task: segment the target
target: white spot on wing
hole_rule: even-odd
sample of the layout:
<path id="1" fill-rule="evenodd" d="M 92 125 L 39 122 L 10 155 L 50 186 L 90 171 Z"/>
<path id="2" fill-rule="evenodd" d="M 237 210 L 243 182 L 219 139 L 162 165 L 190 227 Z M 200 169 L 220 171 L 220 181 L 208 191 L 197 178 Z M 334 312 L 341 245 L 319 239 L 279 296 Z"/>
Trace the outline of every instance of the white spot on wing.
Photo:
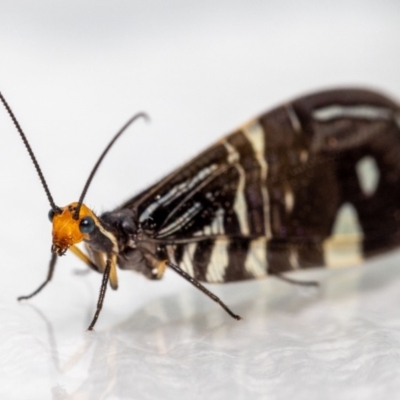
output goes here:
<path id="1" fill-rule="evenodd" d="M 303 164 L 304 163 L 308 161 L 308 152 L 306 150 L 302 150 L 300 153 L 300 160 Z"/>
<path id="2" fill-rule="evenodd" d="M 381 119 L 386 120 L 392 118 L 393 114 L 392 110 L 388 109 L 388 108 L 365 105 L 344 106 L 340 105 L 331 105 L 326 107 L 320 108 L 313 111 L 312 115 L 314 119 L 322 122 L 340 118 L 355 118 L 373 120 Z"/>
<path id="3" fill-rule="evenodd" d="M 267 239 L 264 237 L 251 241 L 248 252 L 245 262 L 245 270 L 253 276 L 257 278 L 266 276 L 268 267 L 267 264 Z"/>
<path id="4" fill-rule="evenodd" d="M 328 267 L 340 267 L 362 263 L 363 260 L 362 247 L 363 236 L 357 213 L 353 205 L 346 203 L 339 209 L 332 231 L 332 235 L 324 241 L 323 245 L 325 262 Z"/>
<path id="5" fill-rule="evenodd" d="M 249 124 L 243 127 L 243 132 L 251 144 L 253 148 L 256 158 L 260 166 L 260 178 L 261 191 L 264 205 L 263 209 L 265 233 L 267 238 L 271 237 L 270 217 L 269 212 L 270 209 L 269 204 L 269 197 L 267 189 L 267 182 L 268 166 L 265 159 L 265 154 L 266 148 L 264 131 L 262 127 L 259 122 L 254 121 Z"/>
<path id="6" fill-rule="evenodd" d="M 292 191 L 290 186 L 289 185 L 285 185 L 284 191 L 285 190 L 284 196 L 285 204 L 285 209 L 288 214 L 289 214 L 292 212 L 294 205 L 294 196 L 293 191 Z"/>
<path id="7" fill-rule="evenodd" d="M 229 239 L 222 238 L 215 241 L 210 260 L 209 264 L 207 268 L 206 279 L 209 282 L 224 282 L 224 278 L 226 269 L 229 261 L 228 256 L 228 251 Z"/>
<path id="8" fill-rule="evenodd" d="M 352 234 L 356 233 L 358 234 L 362 233 L 362 228 L 359 222 L 357 211 L 351 203 L 344 203 L 338 211 L 335 222 L 332 229 L 332 235 L 348 234 L 348 233 Z"/>
<path id="9" fill-rule="evenodd" d="M 366 156 L 359 161 L 356 165 L 356 170 L 360 185 L 360 186 L 365 195 L 370 195 L 374 194 L 377 188 L 379 182 L 380 174 L 379 169 L 376 162 L 374 158 L 370 156 Z"/>

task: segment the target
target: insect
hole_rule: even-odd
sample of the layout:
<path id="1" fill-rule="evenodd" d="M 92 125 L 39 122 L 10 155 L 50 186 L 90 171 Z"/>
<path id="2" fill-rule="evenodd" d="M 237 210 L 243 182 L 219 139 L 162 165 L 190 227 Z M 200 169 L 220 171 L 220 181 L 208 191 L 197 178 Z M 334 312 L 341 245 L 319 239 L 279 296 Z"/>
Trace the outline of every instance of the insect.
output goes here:
<path id="1" fill-rule="evenodd" d="M 400 110 L 398 105 L 383 95 L 363 89 L 338 89 L 312 94 L 290 102 L 256 118 L 222 139 L 182 167 L 112 211 L 97 215 L 82 202 L 99 165 L 113 144 L 133 121 L 146 115 L 139 114 L 130 119 L 114 137 L 95 164 L 78 201 L 61 208 L 56 205 L 30 146 L 12 111 L 1 93 L 0 98 L 11 117 L 26 146 L 38 173 L 51 207 L 49 215 L 53 228 L 52 254 L 47 277 L 43 284 L 31 294 L 18 299 L 27 299 L 37 294 L 52 278 L 57 258 L 70 250 L 95 271 L 103 274 L 96 312 L 88 329 L 92 330 L 101 311 L 108 281 L 113 290 L 118 288 L 117 268 L 136 271 L 151 279 L 161 279 L 167 267 L 173 270 L 220 305 L 232 318 L 241 319 L 199 282 L 222 283 L 263 277 L 270 275 L 298 284 L 312 284 L 291 279 L 284 275 L 287 271 L 319 266 L 339 266 L 360 263 L 363 259 L 394 248 L 400 244 Z M 82 241 L 86 244 L 88 255 L 75 246 Z"/>

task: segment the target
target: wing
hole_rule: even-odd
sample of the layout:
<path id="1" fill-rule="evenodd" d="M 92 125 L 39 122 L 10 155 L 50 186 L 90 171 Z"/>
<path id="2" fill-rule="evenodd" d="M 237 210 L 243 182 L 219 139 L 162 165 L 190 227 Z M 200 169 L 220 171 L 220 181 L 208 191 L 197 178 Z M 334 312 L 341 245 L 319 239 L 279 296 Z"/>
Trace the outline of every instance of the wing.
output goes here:
<path id="1" fill-rule="evenodd" d="M 257 118 L 223 139 L 190 162 L 120 207 L 132 209 L 149 236 L 164 244 L 169 258 L 199 280 L 211 282 L 221 282 L 253 278 L 294 269 L 322 265 L 334 265 L 356 261 L 398 245 L 400 241 L 399 225 L 400 211 L 400 113 L 397 105 L 379 94 L 362 90 L 336 90 L 311 95 L 289 103 Z M 347 217 L 351 222 L 351 231 L 344 236 L 338 228 Z M 339 255 L 347 253 L 343 261 Z"/>

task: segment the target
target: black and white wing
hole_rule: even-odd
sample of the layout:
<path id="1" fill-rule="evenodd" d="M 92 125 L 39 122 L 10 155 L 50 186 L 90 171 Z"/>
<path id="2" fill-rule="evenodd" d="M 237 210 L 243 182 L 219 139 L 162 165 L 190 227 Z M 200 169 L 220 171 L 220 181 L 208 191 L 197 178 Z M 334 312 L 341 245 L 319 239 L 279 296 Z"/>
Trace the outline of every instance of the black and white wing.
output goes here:
<path id="1" fill-rule="evenodd" d="M 120 207 L 132 209 L 143 229 L 163 246 L 169 259 L 199 281 L 222 282 L 256 278 L 300 268 L 349 264 L 398 245 L 400 241 L 400 117 L 398 106 L 387 98 L 369 91 L 348 89 L 323 92 L 298 99 L 261 116 L 226 137 L 175 172 Z M 346 235 L 338 235 L 344 230 Z"/>

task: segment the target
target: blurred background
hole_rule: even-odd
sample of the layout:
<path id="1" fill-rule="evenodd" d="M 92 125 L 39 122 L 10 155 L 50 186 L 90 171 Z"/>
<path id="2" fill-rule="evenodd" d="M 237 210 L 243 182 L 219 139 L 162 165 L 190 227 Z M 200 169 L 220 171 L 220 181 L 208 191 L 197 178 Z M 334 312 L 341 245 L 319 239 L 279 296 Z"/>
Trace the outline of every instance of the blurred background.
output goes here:
<path id="1" fill-rule="evenodd" d="M 374 87 L 400 100 L 400 2 L 393 0 L 338 0 L 333 2 L 281 0 L 145 1 L 14 1 L 0 0 L 0 86 L 31 142 L 57 204 L 62 206 L 77 200 L 90 169 L 112 135 L 136 112 L 145 111 L 152 117 L 151 125 L 139 121 L 115 146 L 103 164 L 88 193 L 86 203 L 99 213 L 109 210 L 151 184 L 247 120 L 283 102 L 316 90 L 341 86 Z M 191 399 L 277 399 L 396 398 L 399 389 L 400 303 L 399 255 L 395 253 L 372 261 L 363 268 L 307 271 L 299 278 L 320 280 L 321 288 L 316 291 L 303 291 L 274 279 L 209 287 L 245 319 L 237 324 L 209 300 L 169 271 L 161 282 L 150 282 L 130 272 L 119 272 L 120 287 L 117 292 L 108 291 L 104 308 L 93 334 L 85 332 L 94 311 L 101 279 L 100 275 L 77 276 L 76 271 L 85 268 L 71 254 L 59 260 L 53 281 L 36 299 L 20 305 L 15 297 L 31 292 L 45 279 L 50 254 L 51 228 L 46 215 L 50 206 L 20 139 L 5 111 L 0 109 L 0 186 L 1 190 L 0 259 L 0 397 L 6 399 L 74 400 L 87 399 L 174 399 L 181 395 Z"/>

